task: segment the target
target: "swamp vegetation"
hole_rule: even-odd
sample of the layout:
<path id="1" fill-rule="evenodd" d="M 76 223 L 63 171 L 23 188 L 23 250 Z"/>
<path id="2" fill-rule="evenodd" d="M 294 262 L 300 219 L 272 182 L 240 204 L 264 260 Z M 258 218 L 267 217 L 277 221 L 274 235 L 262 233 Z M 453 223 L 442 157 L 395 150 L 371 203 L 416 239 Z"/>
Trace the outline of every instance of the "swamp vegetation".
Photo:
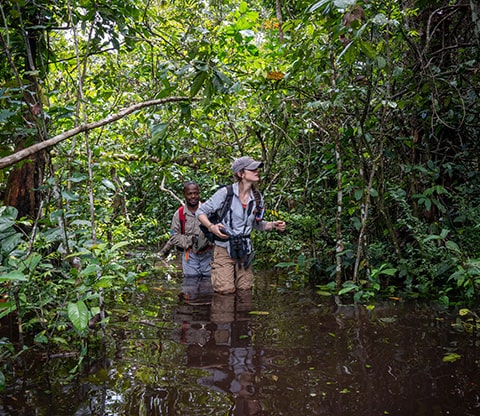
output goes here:
<path id="1" fill-rule="evenodd" d="M 256 270 L 274 270 L 285 279 L 285 288 L 294 291 L 310 287 L 318 296 L 337 296 L 351 303 L 368 305 L 380 299 L 425 299 L 458 310 L 465 334 L 475 334 L 480 325 L 476 305 L 480 283 L 480 99 L 480 7 L 475 0 L 442 1 L 268 0 L 243 1 L 139 0 L 7 0 L 0 3 L 0 317 L 3 323 L 0 344 L 0 388 L 5 388 L 17 365 L 33 350 L 48 356 L 75 352 L 72 378 L 97 351 L 89 347 L 111 331 L 109 321 L 119 319 L 106 305 L 141 287 L 142 279 L 157 273 L 169 277 L 171 264 L 159 266 L 154 257 L 168 239 L 170 220 L 185 180 L 197 180 L 206 199 L 219 184 L 231 182 L 230 164 L 235 157 L 246 155 L 265 161 L 261 188 L 267 204 L 267 219 L 281 218 L 288 224 L 286 234 L 255 234 Z"/>

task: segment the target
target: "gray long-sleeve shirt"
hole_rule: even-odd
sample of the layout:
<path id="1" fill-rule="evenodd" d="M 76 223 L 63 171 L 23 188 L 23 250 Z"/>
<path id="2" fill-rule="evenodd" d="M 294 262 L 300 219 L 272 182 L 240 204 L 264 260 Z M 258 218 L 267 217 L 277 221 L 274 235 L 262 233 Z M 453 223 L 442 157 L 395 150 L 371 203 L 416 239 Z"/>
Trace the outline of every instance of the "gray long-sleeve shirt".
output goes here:
<path id="1" fill-rule="evenodd" d="M 184 233 L 182 233 L 182 227 L 179 213 L 179 209 L 174 213 L 171 224 L 171 242 L 175 245 L 184 249 L 193 248 L 195 253 L 197 249 L 203 249 L 208 243 L 204 235 L 201 231 L 199 227 L 200 224 L 196 215 L 189 210 L 186 204 L 184 205 L 185 225 Z"/>
<path id="2" fill-rule="evenodd" d="M 221 223 L 226 227 L 227 232 L 233 235 L 249 235 L 253 229 L 261 231 L 265 231 L 267 221 L 255 221 L 255 199 L 253 189 L 250 193 L 249 201 L 246 207 L 243 207 L 239 197 L 238 183 L 233 183 L 233 196 L 230 210 L 226 214 Z M 196 215 L 204 214 L 209 215 L 220 209 L 227 196 L 227 187 L 223 187 L 219 189 L 197 210 Z M 228 247 L 228 242 L 216 240 L 215 244 L 224 247 Z M 260 197 L 261 206 L 263 207 L 263 198 Z"/>

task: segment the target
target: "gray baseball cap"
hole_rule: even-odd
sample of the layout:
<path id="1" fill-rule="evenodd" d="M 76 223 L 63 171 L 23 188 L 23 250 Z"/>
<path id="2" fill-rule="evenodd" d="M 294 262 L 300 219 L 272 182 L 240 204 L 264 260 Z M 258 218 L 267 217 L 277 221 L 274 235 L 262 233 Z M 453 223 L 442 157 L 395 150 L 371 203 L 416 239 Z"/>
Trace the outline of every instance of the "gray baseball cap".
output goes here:
<path id="1" fill-rule="evenodd" d="M 255 160 L 247 156 L 243 156 L 235 160 L 232 165 L 233 173 L 236 174 L 242 170 L 244 169 L 249 170 L 254 170 L 263 167 L 264 163 L 259 161 L 255 161 Z"/>

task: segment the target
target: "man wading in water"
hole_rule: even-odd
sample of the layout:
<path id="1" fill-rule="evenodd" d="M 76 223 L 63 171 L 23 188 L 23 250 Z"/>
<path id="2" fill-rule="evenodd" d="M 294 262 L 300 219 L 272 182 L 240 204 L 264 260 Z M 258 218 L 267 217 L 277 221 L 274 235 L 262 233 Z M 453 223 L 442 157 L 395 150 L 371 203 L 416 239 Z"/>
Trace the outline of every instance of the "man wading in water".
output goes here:
<path id="1" fill-rule="evenodd" d="M 211 265 L 211 278 L 214 291 L 223 294 L 233 293 L 238 289 L 251 289 L 253 282 L 252 262 L 253 256 L 253 250 L 250 235 L 252 229 L 263 231 L 269 231 L 273 230 L 284 231 L 286 227 L 285 221 L 276 221 L 268 222 L 263 220 L 263 214 L 265 210 L 262 196 L 256 188 L 260 179 L 259 168 L 263 167 L 263 162 L 258 162 L 247 156 L 234 160 L 232 168 L 236 182 L 230 187 L 233 192 L 229 209 L 219 224 L 213 224 L 208 216 L 221 210 L 228 194 L 228 187 L 221 188 L 197 210 L 197 216 L 199 220 L 215 237 L 213 258 Z"/>
<path id="2" fill-rule="evenodd" d="M 210 275 L 212 252 L 212 246 L 199 227 L 200 224 L 196 216 L 197 211 L 201 205 L 200 200 L 200 190 L 197 182 L 189 181 L 184 184 L 184 192 L 185 204 L 174 213 L 171 224 L 171 244 L 176 245 L 181 250 L 183 250 L 182 261 L 183 278 L 182 291 L 180 296 L 183 300 L 192 301 L 199 297 L 207 297 L 212 294 L 212 289 Z"/>

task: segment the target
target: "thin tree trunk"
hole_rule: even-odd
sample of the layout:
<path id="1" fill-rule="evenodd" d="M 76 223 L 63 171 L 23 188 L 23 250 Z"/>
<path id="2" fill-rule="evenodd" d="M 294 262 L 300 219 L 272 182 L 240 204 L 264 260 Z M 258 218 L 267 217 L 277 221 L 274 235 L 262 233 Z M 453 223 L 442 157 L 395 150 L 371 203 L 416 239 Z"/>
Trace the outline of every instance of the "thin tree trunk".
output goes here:
<path id="1" fill-rule="evenodd" d="M 366 189 L 364 189 L 364 202 L 362 207 L 361 218 L 361 226 L 358 238 L 356 258 L 354 268 L 353 281 L 358 283 L 358 278 L 360 262 L 364 257 L 365 252 L 364 247 L 367 224 L 369 213 L 371 197 L 371 190 L 373 186 L 373 182 L 377 168 L 379 159 L 382 157 L 383 151 L 383 146 L 381 146 L 378 157 L 374 160 L 370 174 L 368 183 Z"/>
<path id="2" fill-rule="evenodd" d="M 284 39 L 283 26 L 283 20 L 281 6 L 281 0 L 276 0 L 276 15 L 278 22 L 279 28 L 278 26 L 279 33 L 279 37 L 280 43 L 283 43 Z"/>
<path id="3" fill-rule="evenodd" d="M 343 207 L 343 202 L 342 169 L 343 169 L 341 155 L 341 150 L 340 139 L 337 133 L 335 140 L 335 154 L 337 165 L 337 202 L 336 225 L 336 286 L 338 290 L 341 286 L 342 280 L 342 258 L 344 246 L 342 231 L 342 220 L 341 222 Z"/>

